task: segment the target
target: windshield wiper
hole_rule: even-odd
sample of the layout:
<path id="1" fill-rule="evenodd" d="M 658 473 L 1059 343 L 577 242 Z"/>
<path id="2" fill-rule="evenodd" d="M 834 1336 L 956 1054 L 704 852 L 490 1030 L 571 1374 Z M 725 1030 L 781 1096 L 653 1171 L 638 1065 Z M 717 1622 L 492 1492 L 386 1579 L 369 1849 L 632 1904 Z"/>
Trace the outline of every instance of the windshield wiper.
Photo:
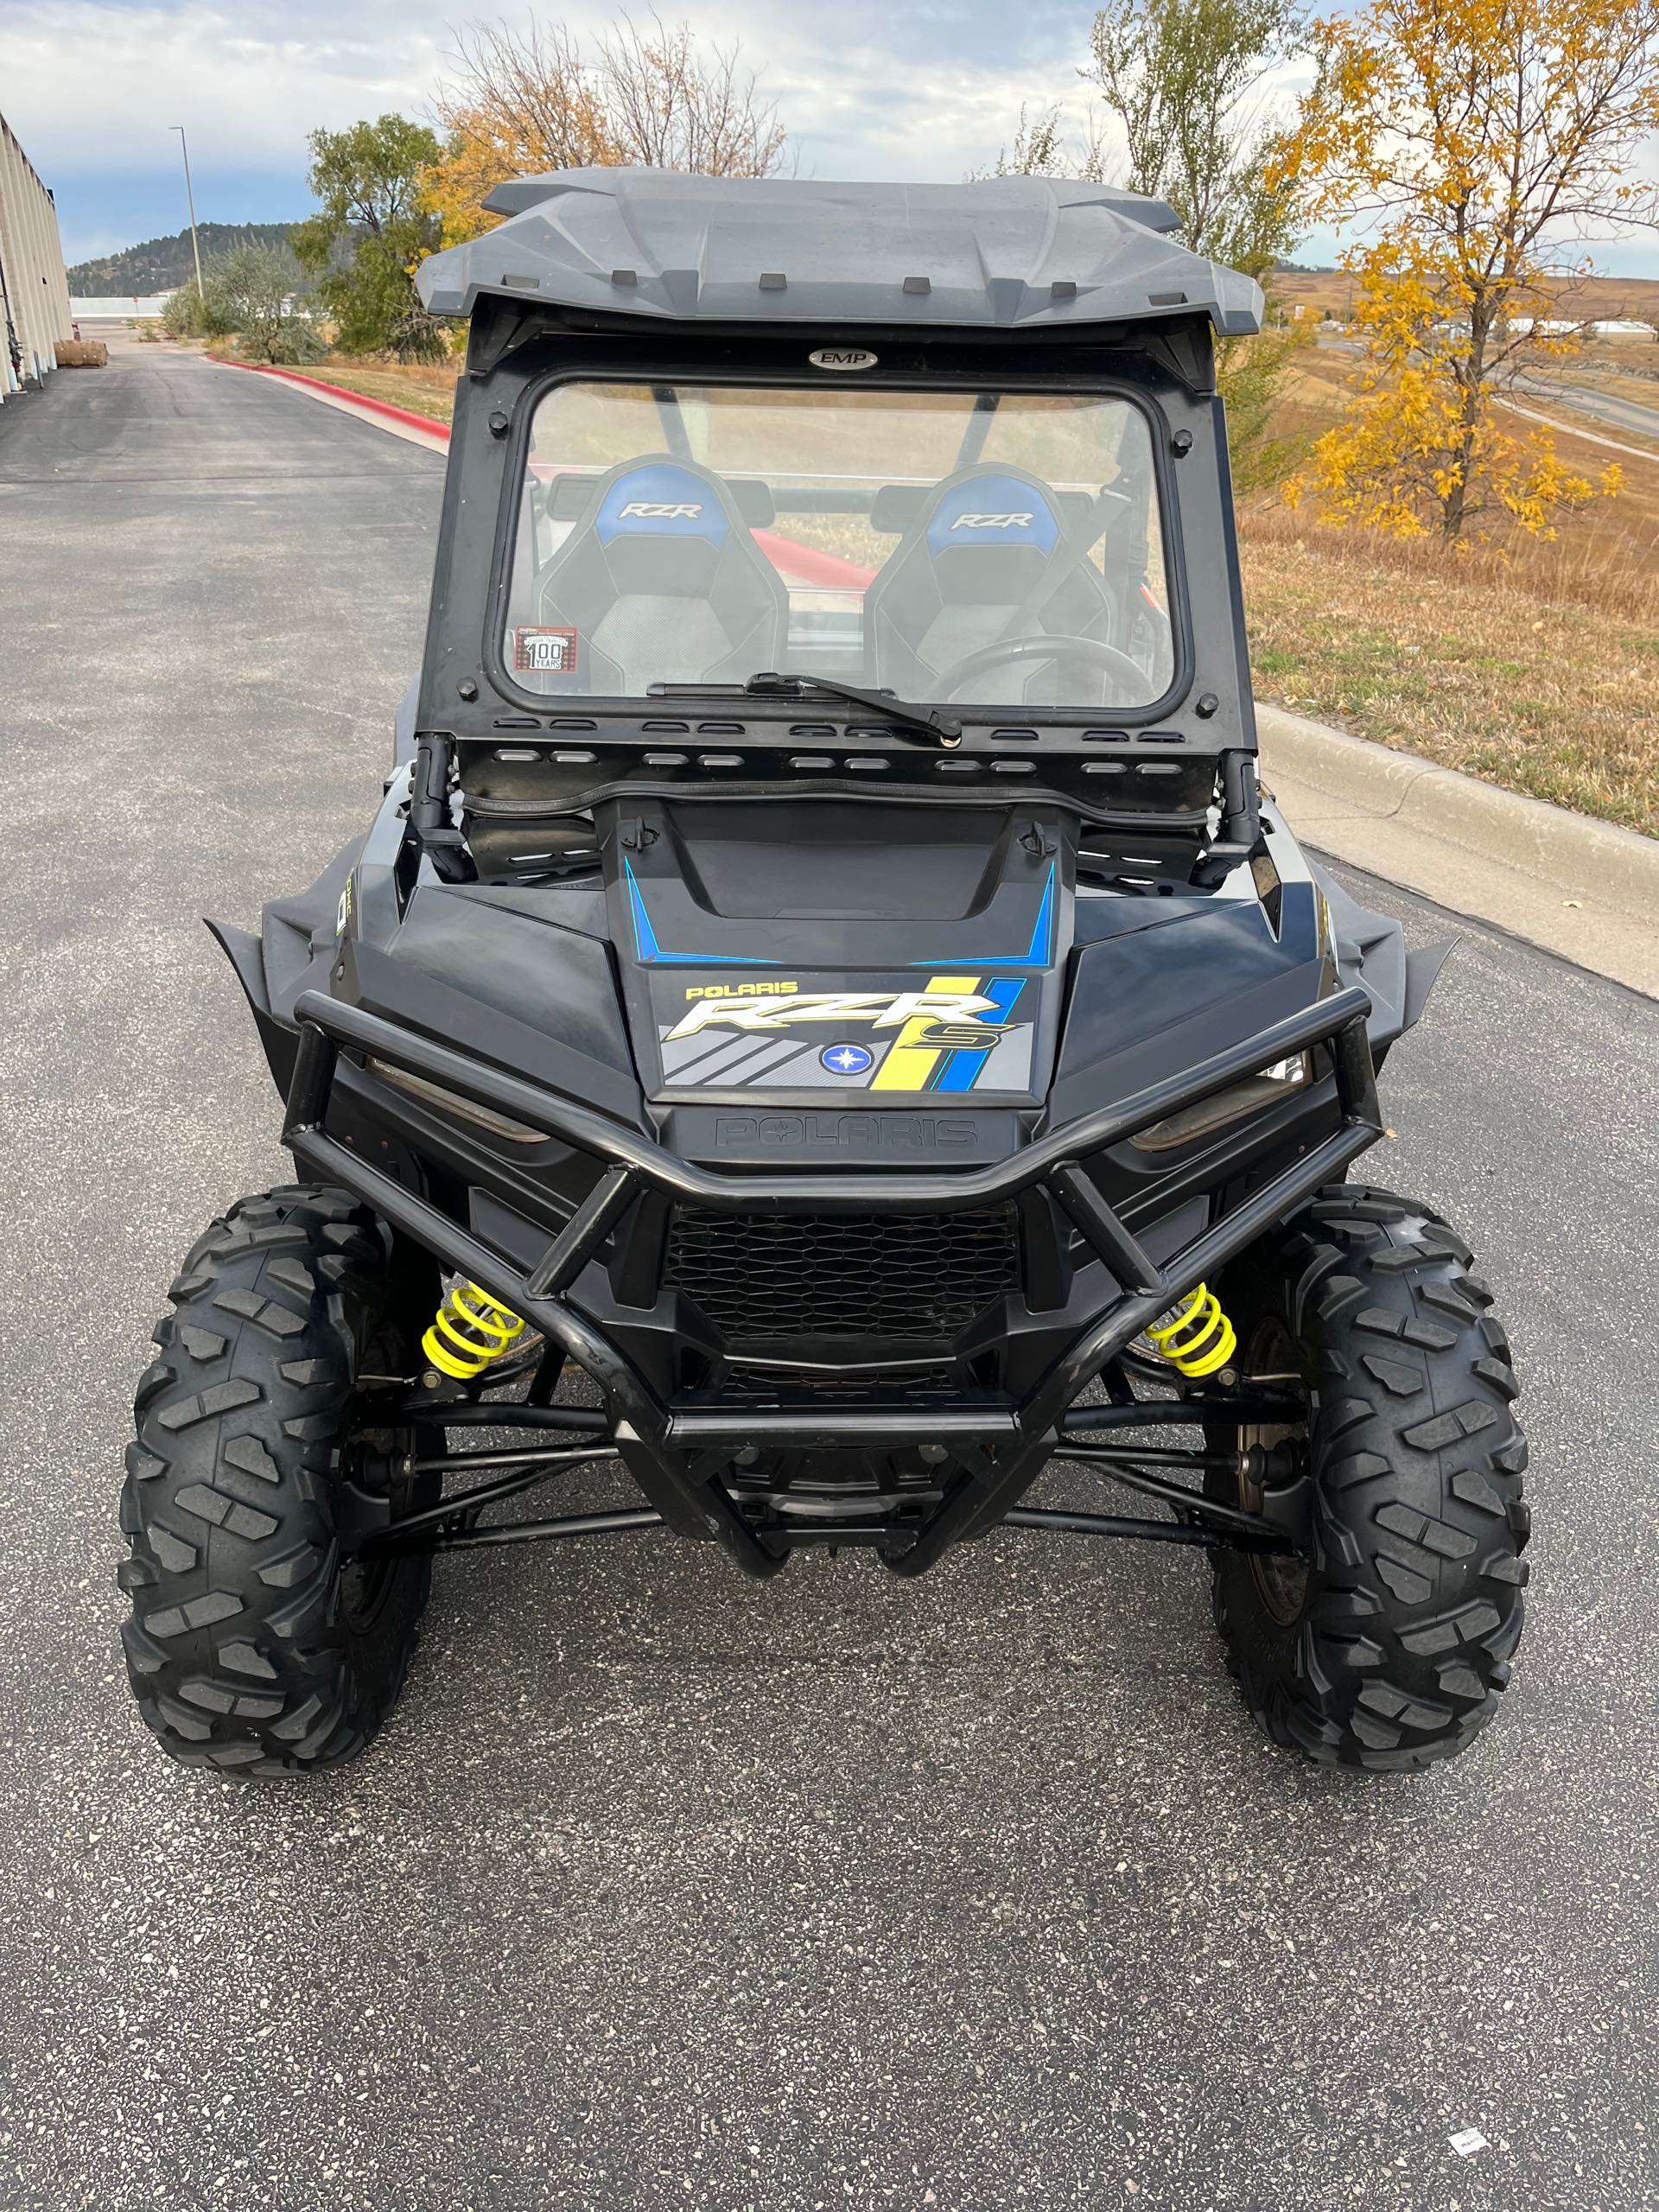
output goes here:
<path id="1" fill-rule="evenodd" d="M 923 733 L 949 748 L 959 743 L 963 727 L 958 720 L 938 709 L 931 709 L 899 701 L 889 691 L 861 688 L 834 678 L 785 672 L 766 671 L 750 677 L 744 689 L 752 695 L 775 693 L 799 695 L 810 689 L 824 691 L 888 717 L 904 731 Z"/>
<path id="2" fill-rule="evenodd" d="M 834 678 L 788 672 L 764 671 L 752 676 L 741 687 L 709 684 L 652 683 L 646 688 L 652 696 L 670 696 L 690 692 L 729 696 L 803 696 L 810 690 L 824 691 L 881 715 L 896 726 L 895 734 L 919 741 L 930 740 L 948 749 L 960 744 L 962 723 L 944 711 L 903 702 L 888 692 L 861 688 Z"/>

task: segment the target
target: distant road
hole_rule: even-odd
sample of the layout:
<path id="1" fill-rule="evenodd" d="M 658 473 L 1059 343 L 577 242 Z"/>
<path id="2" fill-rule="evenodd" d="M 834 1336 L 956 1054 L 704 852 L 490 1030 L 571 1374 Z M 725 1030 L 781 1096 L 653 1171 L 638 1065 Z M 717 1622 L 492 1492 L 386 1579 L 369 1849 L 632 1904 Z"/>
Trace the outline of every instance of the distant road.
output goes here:
<path id="1" fill-rule="evenodd" d="M 1522 374 L 1516 378 L 1512 389 L 1567 411 L 1586 415 L 1606 424 L 1636 435 L 1659 440 L 1659 385 L 1656 385 L 1656 400 L 1652 406 L 1554 378 Z M 1319 340 L 1322 349 L 1354 354 L 1362 350 L 1354 340 L 1330 336 Z M 1659 459 L 1659 455 L 1648 455 L 1641 448 L 1621 446 L 1617 449 L 1645 459 Z"/>
<path id="2" fill-rule="evenodd" d="M 1516 389 L 1627 431 L 1659 440 L 1659 385 L 1656 385 L 1656 402 L 1649 405 L 1559 378 L 1524 376 L 1516 379 Z"/>

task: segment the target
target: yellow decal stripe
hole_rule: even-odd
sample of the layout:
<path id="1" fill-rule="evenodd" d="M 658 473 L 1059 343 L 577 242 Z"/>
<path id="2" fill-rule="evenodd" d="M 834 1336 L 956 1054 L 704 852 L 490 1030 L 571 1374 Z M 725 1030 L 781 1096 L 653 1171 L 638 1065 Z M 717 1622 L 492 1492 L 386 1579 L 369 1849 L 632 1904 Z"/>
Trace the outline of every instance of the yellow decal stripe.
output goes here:
<path id="1" fill-rule="evenodd" d="M 932 1030 L 938 1017 L 931 1013 L 912 1016 L 885 1057 L 870 1085 L 871 1090 L 915 1091 L 925 1090 L 941 1056 L 940 1049 L 918 1042 Z M 930 993 L 966 995 L 977 993 L 978 976 L 937 976 L 929 979 L 926 988 Z"/>

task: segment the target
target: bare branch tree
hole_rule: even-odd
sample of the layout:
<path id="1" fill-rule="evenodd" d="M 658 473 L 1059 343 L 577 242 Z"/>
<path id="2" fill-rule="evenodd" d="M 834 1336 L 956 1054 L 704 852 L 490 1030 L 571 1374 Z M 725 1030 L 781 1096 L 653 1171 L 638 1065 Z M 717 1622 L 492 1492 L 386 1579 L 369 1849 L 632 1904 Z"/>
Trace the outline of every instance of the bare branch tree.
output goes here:
<path id="1" fill-rule="evenodd" d="M 454 243 L 490 226 L 481 204 L 495 184 L 514 176 L 585 166 L 639 165 L 738 177 L 772 175 L 784 164 L 785 132 L 736 44 L 701 48 L 687 23 L 667 24 L 655 14 L 639 23 L 623 16 L 587 54 L 567 27 L 529 19 L 518 29 L 504 22 L 465 27 L 454 34 L 450 78 L 433 104 L 446 139 L 444 156 L 428 178 L 427 205 L 442 218 L 446 243 Z"/>
<path id="2" fill-rule="evenodd" d="M 441 90 L 433 104 L 439 124 L 454 137 L 489 137 L 508 156 L 537 170 L 616 163 L 632 157 L 607 125 L 599 87 L 572 35 L 563 25 L 545 26 L 531 17 L 520 30 L 503 22 L 465 27 L 454 34 L 453 80 Z"/>
<path id="3" fill-rule="evenodd" d="M 599 42 L 596 74 L 605 115 L 632 163 L 721 176 L 754 177 L 773 174 L 781 165 L 786 135 L 778 120 L 776 104 L 762 97 L 755 73 L 741 68 L 740 47 L 716 45 L 700 52 L 689 24 L 667 25 L 654 13 L 643 27 L 625 16 Z"/>

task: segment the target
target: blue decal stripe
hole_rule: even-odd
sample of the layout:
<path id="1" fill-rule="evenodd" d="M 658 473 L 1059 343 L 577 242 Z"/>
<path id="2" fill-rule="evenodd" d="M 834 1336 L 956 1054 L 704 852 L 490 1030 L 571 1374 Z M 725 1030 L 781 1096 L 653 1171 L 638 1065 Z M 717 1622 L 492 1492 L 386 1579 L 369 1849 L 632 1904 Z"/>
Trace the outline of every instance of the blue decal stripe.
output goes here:
<path id="1" fill-rule="evenodd" d="M 975 1050 L 956 1050 L 950 1054 L 931 1089 L 938 1091 L 963 1092 L 973 1089 L 990 1056 L 989 1052 Z M 1025 986 L 1025 978 L 1001 978 L 985 983 L 980 995 L 994 1000 L 998 1011 L 976 1017 L 983 1027 L 991 1027 L 1003 1026 Z"/>
<path id="2" fill-rule="evenodd" d="M 625 861 L 625 870 L 635 932 L 637 957 L 643 963 L 653 961 L 658 957 L 659 950 L 631 863 Z"/>
<path id="3" fill-rule="evenodd" d="M 1055 869 L 1052 863 L 1032 938 L 1026 957 L 1027 964 L 1048 965 L 1052 959 L 1055 903 Z"/>
<path id="4" fill-rule="evenodd" d="M 958 966 L 984 968 L 1048 966 L 1053 959 L 1057 905 L 1055 869 L 1052 864 L 1029 945 L 1023 955 L 991 957 L 973 953 L 935 956 L 906 963 L 912 967 L 938 968 L 954 963 Z"/>
<path id="5" fill-rule="evenodd" d="M 636 954 L 641 964 L 666 964 L 700 967 L 740 965 L 778 965 L 779 962 L 766 957 L 732 955 L 725 952 L 700 954 L 664 951 L 659 945 L 647 912 L 641 893 L 630 862 L 624 861 L 625 874 L 636 941 Z"/>

